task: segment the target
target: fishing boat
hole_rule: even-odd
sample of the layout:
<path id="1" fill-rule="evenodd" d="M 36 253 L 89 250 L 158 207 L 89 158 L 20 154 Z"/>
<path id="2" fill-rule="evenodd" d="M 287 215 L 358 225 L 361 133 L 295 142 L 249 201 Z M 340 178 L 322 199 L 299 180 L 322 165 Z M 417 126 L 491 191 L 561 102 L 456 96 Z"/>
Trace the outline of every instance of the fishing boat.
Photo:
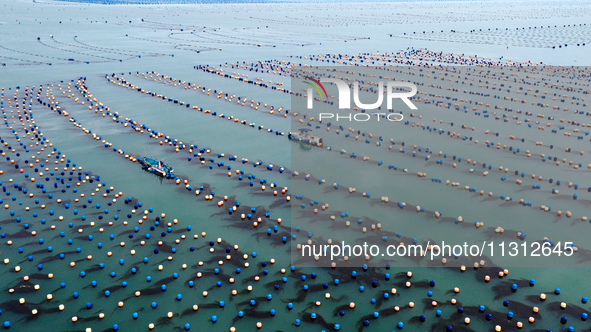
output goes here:
<path id="1" fill-rule="evenodd" d="M 143 169 L 149 172 L 165 178 L 175 178 L 173 173 L 174 169 L 170 166 L 161 162 L 163 161 L 156 160 L 152 158 L 145 157 L 143 158 L 138 158 L 138 162 L 142 165 L 142 169 Z"/>
<path id="2" fill-rule="evenodd" d="M 309 129 L 300 129 L 299 132 L 289 132 L 288 139 L 293 140 L 300 141 L 308 143 L 313 146 L 322 147 L 323 145 L 323 138 L 321 137 L 312 135 L 308 133 Z"/>

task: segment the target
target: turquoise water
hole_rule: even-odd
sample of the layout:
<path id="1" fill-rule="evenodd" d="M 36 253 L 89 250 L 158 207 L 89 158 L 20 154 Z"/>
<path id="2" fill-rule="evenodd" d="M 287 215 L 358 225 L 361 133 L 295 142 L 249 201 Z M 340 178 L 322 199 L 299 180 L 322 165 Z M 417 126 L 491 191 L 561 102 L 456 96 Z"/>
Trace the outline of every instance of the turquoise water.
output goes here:
<path id="1" fill-rule="evenodd" d="M 525 104 L 464 94 L 463 90 L 481 91 L 477 86 L 454 85 L 460 92 L 432 88 L 432 77 L 401 75 L 424 83 L 419 92 L 481 101 L 503 107 L 512 107 L 507 123 L 495 119 L 489 107 L 489 118 L 440 107 L 418 101 L 416 112 L 400 108 L 409 123 L 335 123 L 326 132 L 326 123 L 309 120 L 318 113 L 298 106 L 304 98 L 204 72 L 193 66 L 221 67 L 227 75 L 244 74 L 270 85 L 304 93 L 289 77 L 232 68 L 233 63 L 273 61 L 324 66 L 322 54 L 394 53 L 409 47 L 488 58 L 558 65 L 583 65 L 588 32 L 589 4 L 575 2 L 559 3 L 541 1 L 521 4 L 477 2 L 139 5 L 106 6 L 69 2 L 16 2 L 4 5 L 1 15 L 0 86 L 4 87 L 3 105 L 7 123 L 0 131 L 4 145 L 0 181 L 10 194 L 2 195 L 1 225 L 3 258 L 1 320 L 17 331 L 75 331 L 132 330 L 147 330 L 152 322 L 158 331 L 189 330 L 256 330 L 259 321 L 263 330 L 335 330 L 391 331 L 401 321 L 409 331 L 445 331 L 448 324 L 456 331 L 514 330 L 519 320 L 526 330 L 585 330 L 589 324 L 580 318 L 589 308 L 580 298 L 589 295 L 585 282 L 588 270 L 586 230 L 589 214 L 588 129 L 557 122 L 562 118 L 584 122 L 587 116 L 573 113 L 577 106 L 505 92 L 501 93 L 529 101 Z M 527 241 L 572 241 L 580 248 L 573 260 L 562 257 L 520 260 L 485 257 L 486 265 L 473 270 L 474 258 L 448 262 L 372 259 L 366 272 L 360 265 L 349 267 L 341 259 L 334 270 L 298 260 L 296 245 L 310 239 L 384 244 L 412 241 L 463 242 L 520 241 L 515 232 L 525 231 Z M 21 127 L 26 86 L 34 122 L 53 147 L 30 146 L 27 153 L 10 130 Z M 140 165 L 125 159 L 124 155 L 149 156 L 173 166 L 181 184 L 142 171 Z M 42 167 L 26 167 L 33 154 L 51 168 L 55 158 L 44 158 L 54 147 L 65 157 L 58 167 L 81 167 L 62 183 Z M 323 149 L 288 141 L 287 132 L 304 127 L 325 138 Z M 178 152 L 162 138 L 155 139 L 123 125 L 128 118 L 187 145 Z M 141 89 L 191 104 L 189 108 L 112 83 L 112 74 Z M 473 137 L 473 142 L 413 127 L 413 122 Z M 41 102 L 53 94 L 65 116 L 37 102 L 37 94 L 42 84 Z M 557 91 L 511 81 L 513 93 L 518 86 L 585 98 L 585 93 Z M 83 79 L 88 92 L 110 111 L 92 104 L 77 89 Z M 485 147 L 486 140 L 521 149 L 520 154 Z M 533 100 L 571 109 L 566 113 L 528 105 Z M 541 153 L 567 159 L 567 163 L 542 162 Z M 206 150 L 204 164 L 189 149 L 190 144 Z M 39 142 L 22 130 L 16 132 L 28 144 Z M 155 73 L 180 81 L 164 85 Z M 357 134 L 345 137 L 349 127 L 374 137 Z M 526 79 L 531 83 L 545 76 L 535 72 Z M 101 179 L 82 183 L 86 172 Z M 570 85 L 574 77 L 552 77 Z M 236 104 L 237 96 L 249 100 L 244 107 Z M 520 199 L 533 202 L 531 208 L 517 204 Z M 193 106 L 216 112 L 216 116 L 195 110 Z M 567 164 L 571 160 L 584 166 L 576 170 Z M 493 166 L 485 178 L 482 163 Z M 227 120 L 229 116 L 246 121 L 246 125 Z M 453 169 L 453 155 L 464 158 Z M 250 107 L 250 101 L 261 102 L 258 111 Z M 500 195 L 513 196 L 511 203 L 500 200 Z M 510 274 L 501 279 L 497 273 L 506 268 Z M 505 228 L 505 235 L 494 235 L 497 227 Z M 552 206 L 551 212 L 542 212 L 539 205 Z M 445 184 L 446 180 L 461 183 L 457 188 Z M 202 88 L 184 90 L 187 82 Z M 414 211 L 416 204 L 426 208 L 422 214 Z M 536 128 L 549 122 L 553 125 L 543 131 Z M 452 220 L 461 215 L 465 221 L 458 225 Z M 478 161 L 476 166 L 466 165 L 467 158 Z M 542 292 L 548 294 L 544 303 L 537 299 Z M 18 111 L 13 97 L 18 85 Z M 477 192 L 464 191 L 464 186 L 477 187 Z M 395 287 L 398 295 L 383 298 Z M 240 182 L 235 170 L 245 170 Z M 528 174 L 523 178 L 514 175 L 515 170 Z M 336 106 L 319 108 L 335 113 Z M 247 175 L 256 175 L 251 188 Z M 231 103 L 224 100 L 226 93 L 234 97 Z M 145 222 L 137 223 L 148 208 Z M 119 123 L 109 117 L 117 111 Z M 409 204 L 400 210 L 397 201 Z M 204 197 L 215 191 L 211 202 Z M 509 134 L 526 141 L 508 139 Z M 263 192 L 261 179 L 268 179 Z M 381 230 L 371 230 L 379 221 Z M 427 162 L 425 149 L 432 151 Z M 390 203 L 379 202 L 386 195 Z"/>

